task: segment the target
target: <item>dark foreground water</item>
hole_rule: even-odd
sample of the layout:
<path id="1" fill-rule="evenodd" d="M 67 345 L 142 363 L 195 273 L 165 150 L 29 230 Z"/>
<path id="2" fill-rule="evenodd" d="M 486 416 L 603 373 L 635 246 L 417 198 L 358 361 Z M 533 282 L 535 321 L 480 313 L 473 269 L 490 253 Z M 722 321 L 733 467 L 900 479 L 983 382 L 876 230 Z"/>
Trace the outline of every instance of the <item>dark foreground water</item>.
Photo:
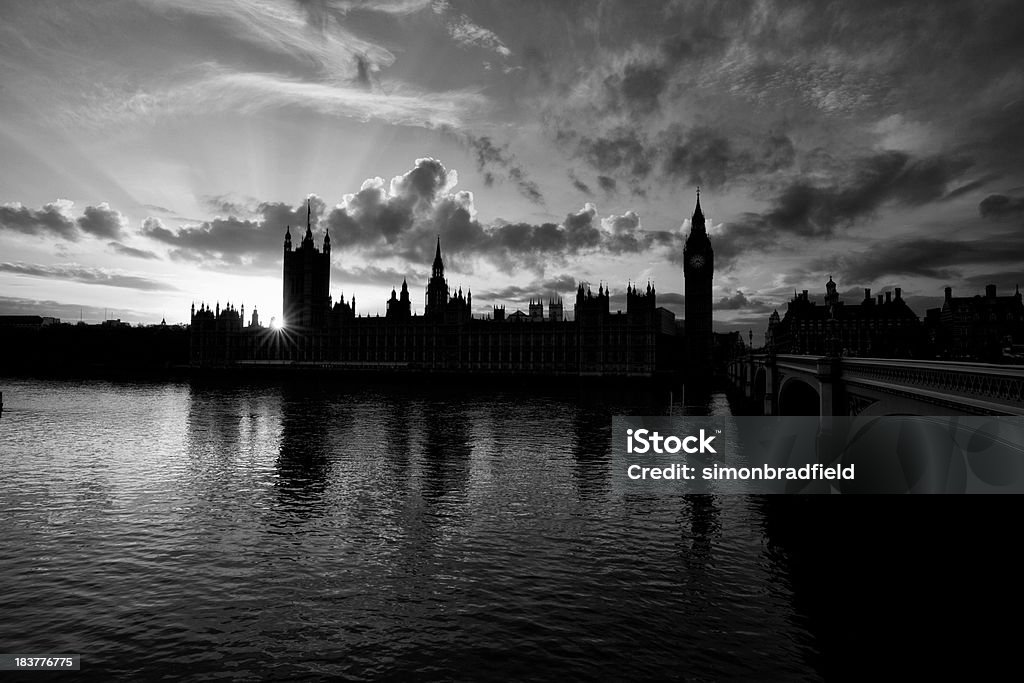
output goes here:
<path id="1" fill-rule="evenodd" d="M 81 652 L 84 670 L 118 674 L 293 677 L 348 676 L 497 677 L 723 675 L 797 678 L 814 674 L 803 655 L 815 646 L 795 610 L 785 571 L 766 543 L 760 511 L 745 498 L 613 498 L 609 486 L 610 415 L 665 410 L 661 396 L 565 392 L 538 396 L 496 388 L 336 388 L 282 384 L 226 385 L 11 380 L 3 385 L 7 407 L 0 421 L 0 583 L 3 587 L 0 652 Z M 715 398 L 711 410 L 728 411 L 724 398 Z"/>
<path id="2" fill-rule="evenodd" d="M 920 593 L 888 552 L 872 548 L 877 532 L 850 545 L 834 536 L 865 530 L 862 519 L 844 523 L 789 505 L 780 513 L 762 499 L 737 497 L 621 497 L 608 486 L 611 414 L 665 412 L 667 396 L 643 393 L 578 391 L 528 393 L 494 387 L 341 388 L 310 384 L 111 383 L 4 379 L 5 410 L 0 423 L 0 653 L 81 653 L 83 674 L 99 678 L 292 679 L 443 679 L 660 678 L 774 680 L 817 679 L 880 650 L 876 635 L 893 619 L 856 590 L 883 572 L 897 582 L 896 598 L 914 600 Z M 812 543 L 792 531 L 809 518 L 818 525 Z M 729 412 L 724 396 L 715 396 L 696 411 Z M 849 619 L 874 620 L 870 633 Z M 828 564 L 839 547 L 850 556 Z"/>

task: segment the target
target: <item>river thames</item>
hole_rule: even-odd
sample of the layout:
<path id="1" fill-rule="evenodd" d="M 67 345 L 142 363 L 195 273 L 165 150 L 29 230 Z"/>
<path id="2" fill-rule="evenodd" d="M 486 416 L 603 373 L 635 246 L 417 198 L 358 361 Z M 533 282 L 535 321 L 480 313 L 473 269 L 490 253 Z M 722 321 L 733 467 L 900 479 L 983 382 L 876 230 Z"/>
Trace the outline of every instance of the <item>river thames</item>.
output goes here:
<path id="1" fill-rule="evenodd" d="M 520 391 L 500 386 L 443 388 L 295 383 L 126 382 L 5 379 L 0 435 L 0 586 L 0 651 L 82 654 L 82 676 L 314 679 L 331 677 L 460 679 L 647 678 L 818 680 L 846 654 L 806 577 L 816 571 L 763 499 L 742 496 L 620 495 L 610 488 L 611 415 L 664 413 L 668 396 L 646 392 Z M 730 414 L 727 397 L 715 394 L 695 412 Z"/>

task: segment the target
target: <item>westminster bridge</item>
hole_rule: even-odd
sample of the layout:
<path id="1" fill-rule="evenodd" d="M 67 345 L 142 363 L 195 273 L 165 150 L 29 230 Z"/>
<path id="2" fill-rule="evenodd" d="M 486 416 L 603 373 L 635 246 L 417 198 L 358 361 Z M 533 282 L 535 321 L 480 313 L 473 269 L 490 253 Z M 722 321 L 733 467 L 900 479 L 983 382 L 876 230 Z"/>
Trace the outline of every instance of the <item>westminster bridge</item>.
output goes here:
<path id="1" fill-rule="evenodd" d="M 730 382 L 767 415 L 872 416 L 897 415 L 1024 415 L 1024 365 L 1000 365 L 966 362 L 760 354 L 750 354 L 730 360 L 727 370 Z"/>

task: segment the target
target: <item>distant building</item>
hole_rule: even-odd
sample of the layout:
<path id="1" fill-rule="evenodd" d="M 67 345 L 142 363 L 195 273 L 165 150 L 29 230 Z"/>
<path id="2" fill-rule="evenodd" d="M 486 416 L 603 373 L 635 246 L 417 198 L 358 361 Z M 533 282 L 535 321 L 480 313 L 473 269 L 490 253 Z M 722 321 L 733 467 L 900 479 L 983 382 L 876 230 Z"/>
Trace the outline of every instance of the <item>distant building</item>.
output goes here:
<path id="1" fill-rule="evenodd" d="M 42 316 L 26 315 L 0 315 L 0 328 L 6 328 L 10 329 L 14 328 L 35 329 L 60 324 L 60 318 Z"/>
<path id="2" fill-rule="evenodd" d="M 765 343 L 777 353 L 817 355 L 838 354 L 847 356 L 902 358 L 919 357 L 924 349 L 924 335 L 920 321 L 903 299 L 901 287 L 872 298 L 871 290 L 865 287 L 863 300 L 850 306 L 840 299 L 836 284 L 830 275 L 827 283 L 823 306 L 811 300 L 807 290 L 795 295 L 788 304 L 784 316 L 780 317 L 777 310 L 771 314 Z"/>
<path id="3" fill-rule="evenodd" d="M 943 304 L 938 313 L 938 329 L 933 332 L 940 355 L 950 359 L 963 359 L 996 362 L 1008 355 L 1015 354 L 1014 347 L 1024 344 L 1024 303 L 1018 286 L 1012 295 L 998 296 L 996 284 L 988 284 L 985 289 L 985 294 L 971 297 L 953 297 L 951 287 L 946 287 Z M 930 318 L 935 319 L 935 315 L 929 310 Z"/>

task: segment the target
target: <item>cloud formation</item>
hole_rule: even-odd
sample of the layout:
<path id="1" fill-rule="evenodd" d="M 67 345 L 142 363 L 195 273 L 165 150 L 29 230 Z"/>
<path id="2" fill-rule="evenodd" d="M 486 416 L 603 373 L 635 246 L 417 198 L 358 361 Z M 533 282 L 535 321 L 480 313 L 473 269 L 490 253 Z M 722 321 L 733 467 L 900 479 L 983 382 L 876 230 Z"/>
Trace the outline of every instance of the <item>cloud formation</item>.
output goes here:
<path id="1" fill-rule="evenodd" d="M 511 182 L 522 196 L 536 204 L 544 204 L 544 198 L 537 184 L 530 180 L 526 172 L 509 151 L 508 144 L 496 146 L 490 136 L 477 136 L 464 132 L 457 132 L 446 128 L 444 132 L 469 148 L 475 155 L 478 169 L 482 174 L 485 185 L 491 186 L 499 176 Z"/>
<path id="2" fill-rule="evenodd" d="M 1010 197 L 1000 194 L 993 194 L 984 198 L 979 205 L 979 212 L 982 217 L 997 218 L 1024 215 L 1024 197 Z"/>
<path id="3" fill-rule="evenodd" d="M 144 277 L 129 275 L 107 269 L 83 266 L 72 264 L 51 266 L 35 264 L 0 262 L 0 271 L 23 276 L 68 280 L 91 285 L 101 285 L 145 291 L 178 291 L 178 288 L 166 283 Z"/>
<path id="4" fill-rule="evenodd" d="M 1024 264 L 1020 256 L 1024 251 L 1024 235 L 1015 232 L 989 236 L 983 239 L 963 240 L 948 240 L 929 238 L 911 238 L 888 241 L 884 248 L 850 252 L 820 260 L 812 264 L 813 270 L 841 272 L 846 281 L 866 284 L 888 277 L 903 277 L 918 276 L 952 282 L 965 275 L 965 270 L 975 267 L 994 269 L 1018 268 L 1016 280 L 1024 276 Z"/>
<path id="5" fill-rule="evenodd" d="M 319 246 L 325 231 L 329 231 L 334 249 L 356 250 L 373 259 L 399 258 L 419 267 L 430 262 L 438 235 L 450 265 L 471 270 L 474 260 L 481 259 L 508 274 L 527 268 L 541 274 L 549 267 L 565 263 L 567 258 L 585 253 L 614 255 L 637 254 L 654 249 L 680 249 L 682 236 L 665 231 L 644 231 L 635 211 L 600 218 L 592 202 L 566 215 L 560 223 L 496 222 L 487 226 L 478 220 L 472 192 L 457 189 L 458 174 L 433 158 L 420 158 L 411 170 L 388 181 L 378 177 L 367 179 L 357 192 L 345 195 L 339 204 L 329 209 L 323 199 L 310 195 L 311 223 Z M 266 270 L 278 264 L 285 226 L 291 225 L 294 245 L 300 241 L 306 218 L 306 206 L 264 201 L 255 207 L 250 218 L 222 217 L 169 229 L 159 217 L 149 217 L 143 222 L 142 235 L 172 247 L 171 258 L 199 261 L 215 268 L 241 264 Z"/>
<path id="6" fill-rule="evenodd" d="M 70 214 L 73 203 L 67 200 L 59 200 L 45 205 L 40 209 L 32 209 L 19 203 L 9 203 L 0 205 L 0 229 L 32 235 L 49 235 L 75 241 L 79 236 L 77 226 Z"/>
<path id="7" fill-rule="evenodd" d="M 108 245 L 115 253 L 125 256 L 153 260 L 159 260 L 160 256 L 154 252 L 128 246 L 112 240 Z"/>
<path id="8" fill-rule="evenodd" d="M 447 170 L 437 159 L 418 159 L 415 168 L 386 184 L 380 177 L 365 181 L 359 192 L 345 196 L 343 202 L 326 216 L 325 223 L 341 245 L 370 248 L 378 255 L 399 255 L 414 262 L 425 263 L 432 255 L 435 235 L 440 235 L 446 253 L 459 257 L 482 257 L 508 274 L 523 267 L 542 272 L 548 265 L 563 262 L 566 257 L 589 251 L 614 254 L 635 253 L 673 241 L 666 233 L 646 233 L 641 231 L 637 214 L 628 214 L 603 225 L 598 218 L 596 206 L 588 202 L 582 209 L 568 214 L 560 224 L 498 223 L 486 226 L 477 221 L 472 192 L 456 191 L 457 173 Z"/>
<path id="9" fill-rule="evenodd" d="M 17 202 L 0 205 L 0 230 L 4 230 L 31 235 L 42 236 L 46 235 L 76 242 L 84 235 L 110 239 L 120 239 L 129 225 L 125 216 L 105 202 L 92 206 L 86 206 L 81 215 L 76 218 L 73 213 L 74 203 L 64 199 L 60 199 L 44 205 L 39 209 L 33 209 Z"/>
<path id="10" fill-rule="evenodd" d="M 118 211 L 111 208 L 108 203 L 104 202 L 96 206 L 89 206 L 85 208 L 82 216 L 77 219 L 77 224 L 83 231 L 96 237 L 116 239 L 120 238 L 128 223 L 127 219 Z"/>
<path id="11" fill-rule="evenodd" d="M 187 224 L 175 229 L 168 228 L 159 217 L 148 217 L 143 221 L 141 235 L 171 247 L 170 257 L 179 260 L 193 261 L 215 267 L 246 265 L 259 272 L 275 267 L 279 262 L 286 228 L 290 227 L 295 245 L 302 241 L 307 219 L 307 201 L 310 208 L 311 226 L 316 229 L 326 204 L 318 196 L 310 195 L 306 202 L 295 205 L 278 202 L 262 202 L 253 208 L 254 218 L 220 217 L 198 223 Z"/>

